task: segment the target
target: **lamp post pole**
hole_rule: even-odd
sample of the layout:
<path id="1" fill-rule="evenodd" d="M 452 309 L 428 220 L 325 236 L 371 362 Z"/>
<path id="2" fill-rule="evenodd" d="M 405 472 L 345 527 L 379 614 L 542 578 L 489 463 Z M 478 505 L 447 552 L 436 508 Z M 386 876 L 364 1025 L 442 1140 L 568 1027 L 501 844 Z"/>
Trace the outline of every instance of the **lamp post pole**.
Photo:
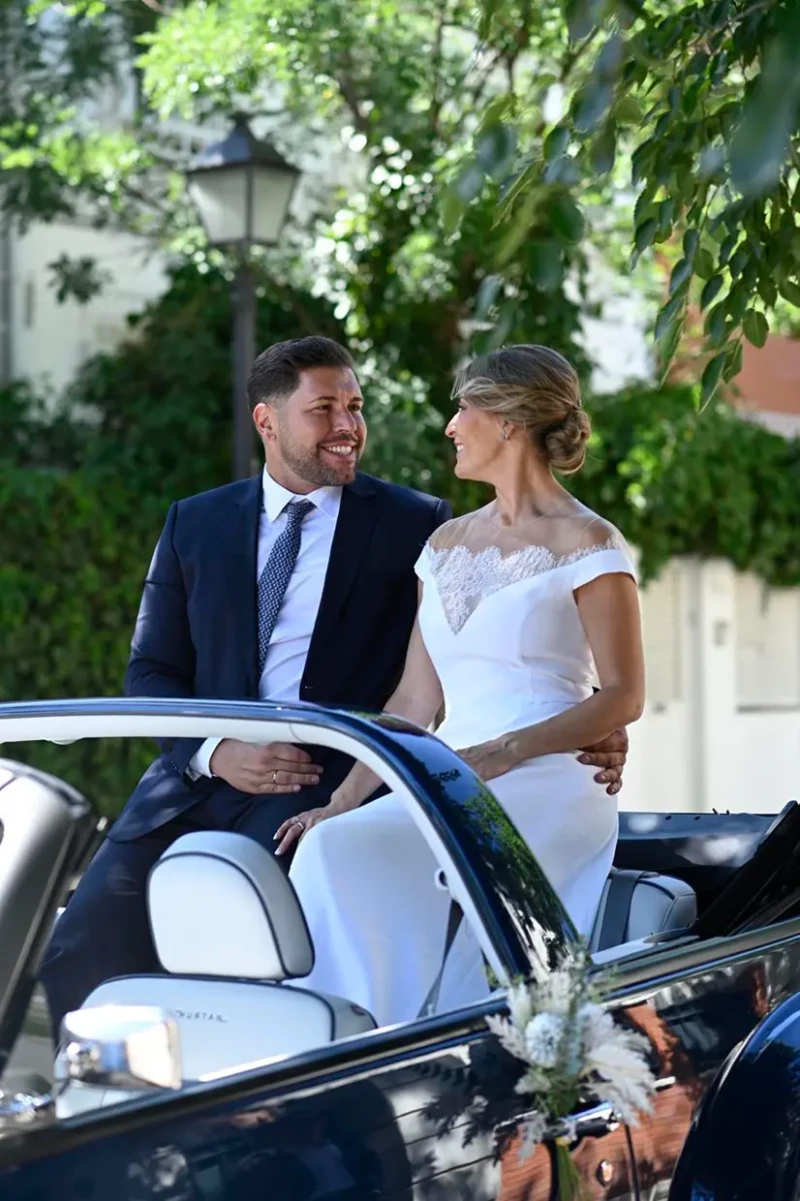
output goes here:
<path id="1" fill-rule="evenodd" d="M 251 475 L 253 467 L 254 436 L 252 419 L 247 394 L 247 379 L 255 357 L 256 299 L 255 281 L 252 268 L 244 261 L 237 266 L 232 289 L 233 324 L 233 425 L 232 474 L 234 480 L 244 479 Z"/>
<path id="2" fill-rule="evenodd" d="M 256 280 L 248 255 L 253 246 L 273 246 L 277 244 L 300 173 L 298 169 L 284 159 L 271 143 L 254 137 L 243 114 L 235 114 L 228 136 L 200 152 L 187 173 L 187 186 L 207 233 L 209 245 L 237 255 L 237 264 L 231 297 L 233 317 L 233 406 L 232 472 L 235 480 L 247 478 L 253 470 L 255 439 L 246 386 L 255 355 L 256 319 Z"/>

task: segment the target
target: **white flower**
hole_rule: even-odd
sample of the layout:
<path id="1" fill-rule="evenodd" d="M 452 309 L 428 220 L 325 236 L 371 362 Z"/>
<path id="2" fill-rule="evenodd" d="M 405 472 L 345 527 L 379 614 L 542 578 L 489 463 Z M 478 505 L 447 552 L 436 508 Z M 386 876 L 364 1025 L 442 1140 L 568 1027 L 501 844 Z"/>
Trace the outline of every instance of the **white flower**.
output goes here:
<path id="1" fill-rule="evenodd" d="M 537 1011 L 544 1011 L 564 1016 L 568 1011 L 572 1000 L 573 985 L 569 973 L 563 969 L 559 969 L 551 974 L 549 978 L 536 990 L 535 1005 Z"/>
<path id="2" fill-rule="evenodd" d="M 486 1022 L 488 1027 L 508 1053 L 524 1062 L 527 1062 L 527 1053 L 524 1040 L 524 1031 L 518 1029 L 506 1019 L 495 1015 L 487 1015 Z"/>
<path id="3" fill-rule="evenodd" d="M 641 1113 L 651 1111 L 650 1098 L 656 1082 L 647 1062 L 648 1039 L 616 1024 L 611 1014 L 599 1002 L 603 995 L 592 987 L 589 960 L 583 951 L 568 951 L 560 958 L 557 969 L 544 978 L 528 984 L 514 983 L 507 990 L 509 1017 L 487 1017 L 487 1025 L 506 1050 L 526 1067 L 515 1087 L 516 1095 L 533 1097 L 536 1109 L 525 1124 L 522 1154 L 528 1154 L 544 1136 L 550 1117 L 565 1118 L 561 1110 L 565 1089 L 575 1095 L 587 1092 L 601 1102 L 609 1103 L 624 1122 L 634 1124 Z"/>
<path id="4" fill-rule="evenodd" d="M 528 1023 L 525 1029 L 525 1046 L 531 1063 L 542 1068 L 553 1068 L 557 1062 L 559 1046 L 564 1032 L 564 1021 L 560 1014 L 549 1012 L 542 1012 L 536 1014 Z"/>
<path id="5" fill-rule="evenodd" d="M 525 1160 L 533 1153 L 542 1140 L 547 1128 L 547 1120 L 542 1112 L 535 1112 L 527 1116 L 522 1126 L 522 1141 L 520 1147 L 520 1159 Z"/>
<path id="6" fill-rule="evenodd" d="M 581 1028 L 581 1038 L 585 1054 L 589 1054 L 594 1048 L 600 1046 L 613 1037 L 615 1028 L 612 1016 L 600 1006 L 594 1003 L 584 1003 L 578 1010 L 578 1021 Z"/>
<path id="7" fill-rule="evenodd" d="M 548 1072 L 544 1069 L 530 1066 L 516 1084 L 515 1089 L 516 1094 L 524 1096 L 529 1095 L 539 1097 L 546 1096 L 550 1083 Z"/>
<path id="8" fill-rule="evenodd" d="M 523 980 L 509 986 L 507 994 L 507 1003 L 512 1023 L 518 1030 L 524 1030 L 533 1015 L 533 1000 L 531 991 Z"/>
<path id="9" fill-rule="evenodd" d="M 597 1090 L 604 1100 L 611 1104 L 618 1115 L 629 1125 L 635 1125 L 640 1113 L 649 1113 L 651 1109 L 650 1097 L 654 1088 L 654 1077 L 644 1057 L 635 1042 L 622 1031 L 615 1028 L 613 1037 L 601 1045 L 593 1048 L 586 1058 L 586 1071 L 599 1074 L 602 1081 Z"/>

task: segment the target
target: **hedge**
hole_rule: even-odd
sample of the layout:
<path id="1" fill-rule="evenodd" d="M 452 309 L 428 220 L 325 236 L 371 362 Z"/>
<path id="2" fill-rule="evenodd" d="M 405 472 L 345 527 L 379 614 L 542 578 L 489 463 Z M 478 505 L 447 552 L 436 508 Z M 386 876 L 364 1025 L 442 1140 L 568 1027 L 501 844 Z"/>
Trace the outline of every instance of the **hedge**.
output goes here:
<path id="1" fill-rule="evenodd" d="M 144 572 L 150 557 L 157 520 L 141 519 L 133 497 L 78 472 L 62 475 L 36 469 L 6 468 L 0 474 L 0 621 L 2 648 L 0 655 L 0 701 L 119 695 Z M 139 740 L 87 740 L 66 748 L 43 744 L 3 747 L 2 755 L 27 760 L 76 784 L 104 813 L 115 814 L 152 755 L 152 747 Z"/>

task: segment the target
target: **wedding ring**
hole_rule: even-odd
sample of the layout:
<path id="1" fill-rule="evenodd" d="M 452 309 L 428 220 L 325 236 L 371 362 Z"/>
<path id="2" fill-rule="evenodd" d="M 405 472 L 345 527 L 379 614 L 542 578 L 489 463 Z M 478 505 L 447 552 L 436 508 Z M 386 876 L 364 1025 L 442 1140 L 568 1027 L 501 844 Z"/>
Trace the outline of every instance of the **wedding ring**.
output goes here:
<path id="1" fill-rule="evenodd" d="M 272 782 L 274 787 L 277 783 L 277 769 L 273 771 L 273 778 Z"/>
<path id="2" fill-rule="evenodd" d="M 293 824 L 300 827 L 302 829 L 300 830 L 305 830 L 305 826 L 303 822 L 298 819 L 295 819 Z"/>

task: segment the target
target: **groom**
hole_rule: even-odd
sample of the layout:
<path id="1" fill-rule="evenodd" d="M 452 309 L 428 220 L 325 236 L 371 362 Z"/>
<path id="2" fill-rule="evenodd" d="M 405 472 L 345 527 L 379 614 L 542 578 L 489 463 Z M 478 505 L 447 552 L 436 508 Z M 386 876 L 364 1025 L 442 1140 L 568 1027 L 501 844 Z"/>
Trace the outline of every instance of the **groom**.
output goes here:
<path id="1" fill-rule="evenodd" d="M 356 473 L 366 437 L 362 395 L 352 359 L 343 347 L 324 337 L 309 337 L 271 346 L 256 359 L 247 387 L 254 420 L 267 463 L 261 475 L 173 503 L 147 574 L 125 681 L 127 695 L 313 702 L 379 712 L 399 681 L 416 612 L 417 583 L 413 568 L 424 542 L 451 513 L 444 501 Z M 56 1035 L 64 1013 L 79 1006 L 94 987 L 112 976 L 160 972 L 146 915 L 145 886 L 150 867 L 177 837 L 196 829 L 236 830 L 271 848 L 276 830 L 288 817 L 326 802 L 352 765 L 340 752 L 280 744 L 258 747 L 234 739 L 162 739 L 162 753 L 143 776 L 58 923 L 40 971 Z M 588 756 L 612 791 L 617 791 L 627 743 L 622 734 Z"/>

